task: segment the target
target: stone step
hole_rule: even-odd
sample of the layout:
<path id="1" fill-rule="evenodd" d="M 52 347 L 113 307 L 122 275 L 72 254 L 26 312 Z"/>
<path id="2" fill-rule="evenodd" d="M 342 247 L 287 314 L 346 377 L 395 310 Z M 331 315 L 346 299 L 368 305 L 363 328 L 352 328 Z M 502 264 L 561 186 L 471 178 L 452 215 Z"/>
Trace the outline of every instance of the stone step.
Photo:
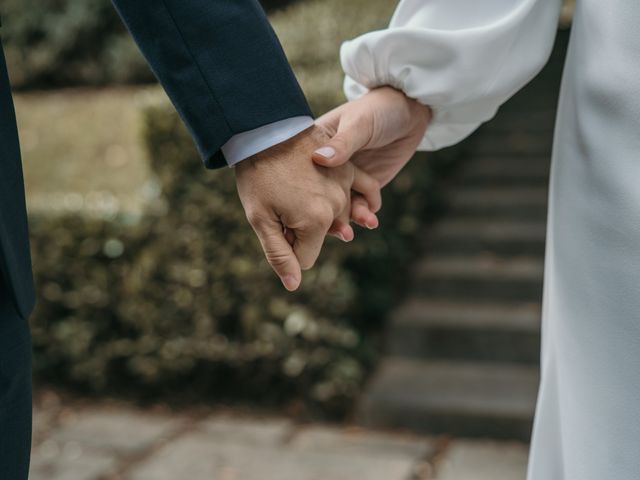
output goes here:
<path id="1" fill-rule="evenodd" d="M 468 217 L 481 217 L 506 218 L 526 220 L 545 220 L 547 211 L 547 187 L 464 187 L 456 189 L 451 195 L 449 201 L 449 207 L 452 215 Z"/>
<path id="2" fill-rule="evenodd" d="M 470 160 L 461 165 L 456 175 L 457 182 L 465 186 L 491 186 L 492 188 L 508 186 L 519 187 L 545 187 L 548 182 L 550 165 L 548 159 L 544 157 L 533 157 L 529 158 L 515 157 L 497 157 L 489 156 Z"/>
<path id="3" fill-rule="evenodd" d="M 457 219 L 445 220 L 433 226 L 431 230 L 425 234 L 425 249 L 428 254 L 434 255 L 455 253 L 460 254 L 477 254 L 485 252 L 509 255 L 526 255 L 543 256 L 545 247 L 546 223 L 541 221 L 511 221 L 473 218 L 475 219 Z"/>
<path id="4" fill-rule="evenodd" d="M 387 336 L 387 350 L 391 355 L 415 358 L 463 359 L 499 362 L 512 362 L 536 364 L 539 360 L 540 342 L 540 307 L 538 303 L 500 304 L 487 304 L 467 302 L 438 301 L 414 298 L 408 299 L 392 314 Z"/>
<path id="5" fill-rule="evenodd" d="M 478 136 L 470 146 L 470 152 L 475 156 L 479 155 L 514 156 L 529 158 L 533 156 L 550 156 L 552 148 L 553 132 L 549 131 L 540 131 L 536 132 L 528 131 L 507 131 L 496 133 L 486 131 L 482 136 Z"/>
<path id="6" fill-rule="evenodd" d="M 529 302 L 540 301 L 542 292 L 543 266 L 542 259 L 531 257 L 522 257 L 502 258 L 492 255 L 473 255 L 429 258 L 416 265 L 414 282 L 419 295 L 429 295 L 433 298 L 447 298 L 468 301 L 474 300 L 487 302 L 505 300 Z"/>
<path id="7" fill-rule="evenodd" d="M 359 421 L 367 426 L 381 428 L 404 428 L 420 432 L 434 433 L 447 433 L 464 436 L 487 436 L 497 438 L 529 439 L 535 405 L 538 382 L 538 372 L 536 367 L 517 365 L 500 365 L 464 362 L 428 361 L 391 357 L 387 357 L 382 362 L 359 406 L 357 414 Z"/>

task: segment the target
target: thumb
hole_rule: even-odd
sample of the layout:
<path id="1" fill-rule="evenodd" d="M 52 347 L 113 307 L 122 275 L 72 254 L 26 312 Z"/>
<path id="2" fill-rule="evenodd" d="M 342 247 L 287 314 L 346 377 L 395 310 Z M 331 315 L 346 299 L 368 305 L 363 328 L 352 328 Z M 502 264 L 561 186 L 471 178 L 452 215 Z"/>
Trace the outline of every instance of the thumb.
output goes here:
<path id="1" fill-rule="evenodd" d="M 270 219 L 254 219 L 250 222 L 258 237 L 264 252 L 266 259 L 274 271 L 279 277 L 285 288 L 290 291 L 294 291 L 299 287 L 301 280 L 301 267 L 286 233 L 283 229 L 281 222 Z"/>
<path id="2" fill-rule="evenodd" d="M 313 161 L 320 165 L 328 167 L 334 167 L 342 165 L 348 161 L 357 152 L 367 145 L 371 137 L 370 130 L 363 121 L 342 118 L 339 121 L 337 133 L 323 146 L 315 151 L 312 156 Z"/>

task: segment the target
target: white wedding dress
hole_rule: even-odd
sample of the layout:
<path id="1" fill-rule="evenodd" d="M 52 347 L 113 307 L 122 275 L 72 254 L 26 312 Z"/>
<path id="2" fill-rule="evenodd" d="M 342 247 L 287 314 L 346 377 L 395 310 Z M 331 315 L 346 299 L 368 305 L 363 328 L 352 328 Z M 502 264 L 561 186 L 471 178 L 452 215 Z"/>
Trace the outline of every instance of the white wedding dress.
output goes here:
<path id="1" fill-rule="evenodd" d="M 543 309 L 542 374 L 529 463 L 528 480 L 640 480 L 640 0 L 578 0 L 562 87 L 552 164 Z M 536 74 L 550 54 L 560 10 L 560 0 L 402 0 L 387 30 L 373 31 L 344 44 L 341 53 L 347 96 L 353 99 L 377 85 L 390 84 L 434 109 L 434 118 L 420 149 L 435 149 L 458 142 L 495 114 L 497 108 Z"/>

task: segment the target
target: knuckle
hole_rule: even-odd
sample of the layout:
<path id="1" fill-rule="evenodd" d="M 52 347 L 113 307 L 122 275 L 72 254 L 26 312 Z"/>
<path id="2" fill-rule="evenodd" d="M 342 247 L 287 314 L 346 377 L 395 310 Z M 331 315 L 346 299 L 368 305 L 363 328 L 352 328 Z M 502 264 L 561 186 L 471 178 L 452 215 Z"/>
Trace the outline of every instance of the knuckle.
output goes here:
<path id="1" fill-rule="evenodd" d="M 349 120 L 349 129 L 352 131 L 356 131 L 360 132 L 365 131 L 369 135 L 372 123 L 370 115 L 367 115 L 363 112 L 358 112 L 357 114 L 350 117 Z"/>
<path id="2" fill-rule="evenodd" d="M 357 210 L 361 210 L 363 207 L 366 208 L 368 204 L 367 200 L 362 196 L 359 195 L 353 199 L 352 204 L 352 208 Z"/>
<path id="3" fill-rule="evenodd" d="M 323 200 L 318 199 L 309 205 L 307 210 L 308 214 L 308 219 L 311 224 L 318 224 L 323 222 L 327 216 L 331 214 L 328 207 Z"/>
<path id="4" fill-rule="evenodd" d="M 332 223 L 335 217 L 333 213 L 333 209 L 327 207 L 322 210 L 321 214 L 317 216 L 317 225 L 323 230 L 328 230 Z"/>
<path id="5" fill-rule="evenodd" d="M 332 142 L 334 146 L 338 150 L 342 152 L 347 152 L 349 149 L 349 140 L 343 135 L 339 133 L 333 137 Z"/>
<path id="6" fill-rule="evenodd" d="M 264 220 L 263 221 L 263 216 L 258 210 L 254 209 L 247 209 L 245 212 L 246 217 L 249 223 L 256 229 L 262 225 Z"/>
<path id="7" fill-rule="evenodd" d="M 344 210 L 347 206 L 349 201 L 349 193 L 345 189 L 341 188 L 334 188 L 330 195 L 331 204 L 333 205 L 333 212 L 340 212 Z"/>
<path id="8" fill-rule="evenodd" d="M 367 214 L 369 210 L 368 204 L 365 199 L 359 199 L 359 201 L 353 205 L 352 213 L 354 217 L 359 220 L 363 220 L 366 219 Z"/>
<path id="9" fill-rule="evenodd" d="M 274 269 L 278 269 L 283 267 L 287 265 L 289 260 L 289 255 L 285 252 L 277 250 L 273 250 L 267 249 L 265 252 L 265 256 L 268 262 Z"/>
<path id="10" fill-rule="evenodd" d="M 366 190 L 371 194 L 375 194 L 379 189 L 380 191 L 380 186 L 379 182 L 375 179 L 369 176 L 365 176 L 364 178 L 363 176 L 363 185 Z"/>
<path id="11" fill-rule="evenodd" d="M 355 179 L 356 175 L 356 171 L 354 165 L 350 162 L 346 162 L 339 167 L 340 170 L 336 169 L 336 174 L 337 174 L 341 184 L 342 184 L 346 187 L 350 187 L 353 183 Z"/>

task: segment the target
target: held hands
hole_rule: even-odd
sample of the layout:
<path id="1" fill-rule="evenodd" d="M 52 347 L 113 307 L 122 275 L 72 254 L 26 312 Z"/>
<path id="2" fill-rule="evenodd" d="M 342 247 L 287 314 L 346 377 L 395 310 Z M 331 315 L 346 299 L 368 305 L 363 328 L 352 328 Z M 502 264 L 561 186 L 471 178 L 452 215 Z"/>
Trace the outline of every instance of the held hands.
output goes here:
<path id="1" fill-rule="evenodd" d="M 245 160 L 236 166 L 236 175 L 238 191 L 249 222 L 258 236 L 268 261 L 287 289 L 293 292 L 301 283 L 301 271 L 311 268 L 319 255 L 325 236 L 330 234 L 350 242 L 355 236 L 349 220 L 368 228 L 377 228 L 378 220 L 375 214 L 381 207 L 380 189 L 392 180 L 412 156 L 423 136 L 431 117 L 430 109 L 407 97 L 403 93 L 389 87 L 383 87 L 371 91 L 360 99 L 344 104 L 317 120 L 316 125 L 293 138 Z"/>
<path id="2" fill-rule="evenodd" d="M 372 210 L 367 213 L 374 216 L 381 203 L 379 186 L 371 177 L 350 163 L 345 163 L 334 168 L 328 168 L 314 164 L 311 159 L 312 152 L 328 141 L 329 137 L 318 127 L 313 127 L 288 140 L 239 163 L 236 168 L 236 177 L 239 196 L 249 221 L 259 239 L 268 261 L 287 289 L 291 291 L 297 289 L 301 280 L 301 270 L 311 269 L 319 254 L 325 237 L 329 232 L 347 241 L 353 240 L 354 232 L 349 224 L 351 191 L 355 190 L 364 195 Z"/>
<path id="3" fill-rule="evenodd" d="M 350 162 L 374 178 L 381 188 L 387 185 L 401 170 L 411 158 L 423 137 L 432 116 L 430 108 L 408 97 L 401 92 L 390 87 L 382 87 L 373 90 L 356 100 L 344 104 L 319 118 L 315 123 L 333 137 L 324 146 L 314 152 L 313 159 L 318 165 L 335 168 Z M 357 193 L 352 196 L 351 219 L 361 226 L 377 226 L 377 220 L 372 213 L 367 200 L 357 188 L 352 188 Z M 343 224 L 338 224 L 335 228 L 343 228 Z"/>

